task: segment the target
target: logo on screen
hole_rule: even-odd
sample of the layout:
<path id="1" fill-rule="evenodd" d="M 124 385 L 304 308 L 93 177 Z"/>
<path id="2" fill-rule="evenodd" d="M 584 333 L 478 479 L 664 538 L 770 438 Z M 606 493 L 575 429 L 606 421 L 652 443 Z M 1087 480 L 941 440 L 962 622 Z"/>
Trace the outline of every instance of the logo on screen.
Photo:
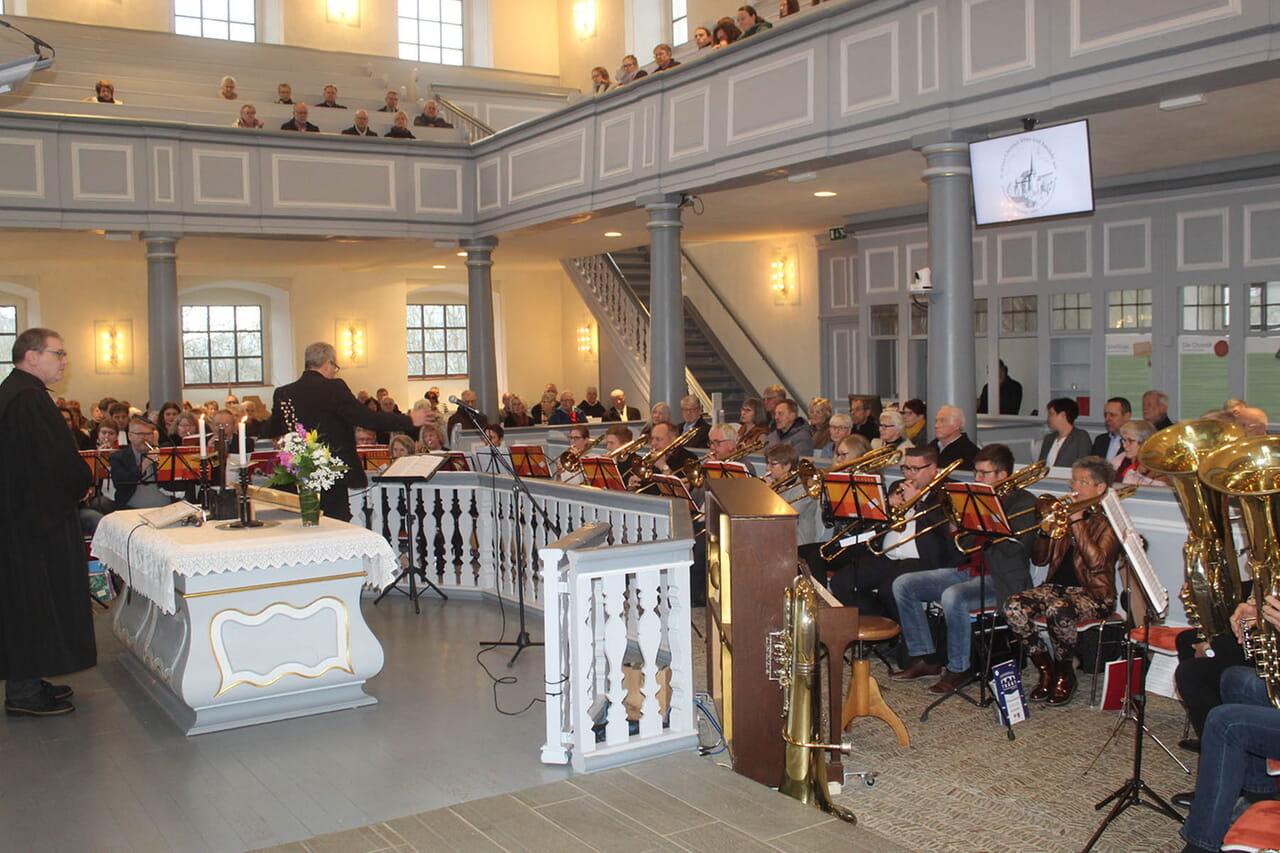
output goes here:
<path id="1" fill-rule="evenodd" d="M 1001 166 L 1001 184 L 1006 200 L 1021 211 L 1023 215 L 1031 215 L 1047 206 L 1052 200 L 1057 183 L 1057 168 L 1056 159 L 1051 148 L 1039 139 L 1027 138 L 1014 143 L 1005 153 Z"/>

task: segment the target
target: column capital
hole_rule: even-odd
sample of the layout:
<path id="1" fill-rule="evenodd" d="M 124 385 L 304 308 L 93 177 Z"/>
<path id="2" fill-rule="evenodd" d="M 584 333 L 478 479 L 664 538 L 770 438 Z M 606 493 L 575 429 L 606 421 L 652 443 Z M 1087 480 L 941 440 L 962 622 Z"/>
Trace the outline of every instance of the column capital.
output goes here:
<path id="1" fill-rule="evenodd" d="M 489 237 L 469 238 L 459 240 L 459 247 L 469 252 L 476 251 L 480 251 L 491 252 L 496 248 L 499 242 L 497 237 Z"/>
<path id="2" fill-rule="evenodd" d="M 178 233 L 155 232 L 141 232 L 138 237 L 146 245 L 145 258 L 177 258 L 175 250 L 176 242 L 185 235 Z"/>

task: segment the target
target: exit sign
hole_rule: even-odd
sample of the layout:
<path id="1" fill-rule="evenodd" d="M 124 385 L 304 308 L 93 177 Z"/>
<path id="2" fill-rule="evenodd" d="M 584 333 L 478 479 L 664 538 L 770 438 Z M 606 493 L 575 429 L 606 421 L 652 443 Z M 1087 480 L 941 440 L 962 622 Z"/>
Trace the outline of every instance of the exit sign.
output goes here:
<path id="1" fill-rule="evenodd" d="M 842 240 L 847 238 L 847 233 L 843 227 L 833 227 L 829 229 L 829 239 L 832 241 Z"/>

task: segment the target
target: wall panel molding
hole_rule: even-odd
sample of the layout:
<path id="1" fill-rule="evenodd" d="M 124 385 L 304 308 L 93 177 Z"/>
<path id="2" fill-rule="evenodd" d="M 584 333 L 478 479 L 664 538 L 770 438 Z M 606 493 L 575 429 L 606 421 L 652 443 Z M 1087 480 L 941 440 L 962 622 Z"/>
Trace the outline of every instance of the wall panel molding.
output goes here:
<path id="1" fill-rule="evenodd" d="M 961 25 L 962 80 L 964 85 L 983 82 L 1034 68 L 1036 64 L 1035 47 L 1035 29 L 1034 0 L 962 0 Z M 1022 23 L 1021 34 L 1023 40 L 1021 55 L 998 64 L 979 66 L 974 39 L 976 31 L 986 32 L 988 28 L 980 25 L 976 27 L 974 23 L 975 11 L 984 6 L 990 6 L 998 3 L 1013 10 L 1021 6 Z"/>
<path id="2" fill-rule="evenodd" d="M 45 198 L 44 171 L 44 140 L 37 138 L 15 137 L 0 137 L 0 197 Z"/>
<path id="3" fill-rule="evenodd" d="M 272 153 L 271 162 L 272 206 L 279 208 L 306 208 L 336 210 L 393 212 L 396 208 L 395 164 L 393 160 L 316 155 Z M 331 183 L 334 167 L 342 167 L 342 184 Z"/>
<path id="4" fill-rule="evenodd" d="M 894 20 L 885 24 L 856 32 L 842 39 L 839 43 L 840 103 L 841 115 L 846 116 L 867 110 L 900 103 L 900 51 L 898 22 Z M 850 61 L 851 53 L 870 56 L 872 44 L 882 40 L 885 56 L 872 57 L 872 61 L 881 60 L 875 67 L 879 74 L 859 74 L 859 79 L 871 82 L 882 82 L 879 91 L 852 92 L 850 84 L 851 74 L 857 70 Z"/>
<path id="5" fill-rule="evenodd" d="M 761 65 L 753 65 L 748 70 L 728 76 L 727 113 L 727 143 L 731 145 L 790 128 L 807 127 L 814 125 L 815 81 L 815 51 L 811 49 Z M 787 94 L 785 98 L 773 96 L 776 89 Z M 762 102 L 770 104 L 770 108 L 763 111 L 759 108 Z M 738 121 L 746 122 L 746 129 L 739 129 Z M 761 86 L 767 90 L 762 95 Z"/>
<path id="6" fill-rule="evenodd" d="M 1103 223 L 1103 249 L 1104 275 L 1109 276 L 1140 274 L 1149 274 L 1151 270 L 1151 218 L 1129 220 Z M 1138 246 L 1143 262 L 1126 265 L 1117 263 L 1118 253 L 1124 248 L 1121 239 L 1126 233 L 1133 235 L 1140 241 Z"/>
<path id="7" fill-rule="evenodd" d="M 196 204 L 242 205 L 247 206 L 251 204 L 250 185 L 250 161 L 249 152 L 224 149 L 209 149 L 193 148 L 191 152 L 193 200 Z M 209 176 L 206 182 L 206 168 L 217 171 Z M 225 191 L 233 187 L 238 189 L 237 195 Z M 226 170 L 228 165 L 233 165 L 236 175 Z M 224 190 L 219 194 L 210 194 L 218 190 Z"/>
<path id="8" fill-rule="evenodd" d="M 1244 240 L 1243 261 L 1245 267 L 1280 265 L 1280 202 L 1245 205 L 1243 209 L 1244 222 L 1243 227 Z M 1267 235 L 1267 243 L 1260 239 L 1255 240 L 1255 233 L 1260 237 Z"/>
<path id="9" fill-rule="evenodd" d="M 134 145 L 72 141 L 70 145 L 70 153 L 72 177 L 72 199 L 79 201 L 114 201 L 135 202 L 134 159 Z M 113 178 L 123 182 L 114 189 L 105 182 Z M 96 161 L 86 164 L 86 159 Z"/>
<path id="10" fill-rule="evenodd" d="M 432 213 L 463 214 L 463 183 L 462 166 L 458 164 L 440 164 L 414 163 L 413 170 L 414 182 L 414 204 L 416 213 Z M 448 186 L 448 191 L 439 196 L 440 203 L 432 203 L 435 194 L 446 189 Z M 437 177 L 431 178 L 433 172 Z"/>
<path id="11" fill-rule="evenodd" d="M 580 126 L 566 133 L 541 137 L 535 142 L 514 148 L 507 153 L 507 200 L 509 204 L 557 190 L 583 185 L 586 180 L 588 154 L 586 148 L 586 127 Z"/>
<path id="12" fill-rule="evenodd" d="M 1162 3 L 1153 3 L 1148 0 L 1070 0 L 1070 55 L 1075 56 L 1119 45 L 1145 40 L 1187 28 L 1242 15 L 1242 0 L 1206 0 L 1197 8 L 1189 9 L 1181 14 L 1174 10 L 1165 19 L 1151 20 L 1162 8 Z M 1101 22 L 1090 28 L 1088 15 L 1116 17 L 1117 9 L 1130 12 L 1135 20 L 1134 25 L 1106 31 Z M 1097 33 L 1086 35 L 1086 29 Z"/>

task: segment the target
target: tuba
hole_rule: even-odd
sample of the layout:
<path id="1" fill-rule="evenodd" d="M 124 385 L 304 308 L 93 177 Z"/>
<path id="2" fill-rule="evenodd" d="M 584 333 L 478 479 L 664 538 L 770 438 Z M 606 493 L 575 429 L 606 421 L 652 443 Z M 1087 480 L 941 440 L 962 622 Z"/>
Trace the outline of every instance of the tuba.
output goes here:
<path id="1" fill-rule="evenodd" d="M 1277 515 L 1280 505 L 1276 496 L 1280 493 L 1280 436 L 1260 436 L 1235 442 L 1206 456 L 1199 466 L 1199 476 L 1208 487 L 1239 500 L 1250 542 L 1249 567 L 1254 578 L 1254 599 L 1260 603 L 1269 595 L 1280 595 L 1280 538 L 1277 533 Z M 1268 694 L 1274 706 L 1280 709 L 1280 643 L 1275 626 L 1260 617 L 1246 636 L 1259 676 L 1266 681 Z"/>
<path id="2" fill-rule="evenodd" d="M 1230 630 L 1229 618 L 1241 598 L 1239 569 L 1227 513 L 1226 495 L 1206 489 L 1198 473 L 1201 459 L 1219 448 L 1244 438 L 1243 429 L 1236 425 L 1209 419 L 1183 421 L 1158 432 L 1145 441 L 1139 453 L 1140 464 L 1167 476 L 1188 525 L 1188 536 L 1184 546 L 1185 586 L 1180 596 L 1189 621 L 1205 640 Z"/>
<path id="3" fill-rule="evenodd" d="M 768 636 L 767 660 L 770 665 L 769 678 L 778 681 L 782 689 L 785 720 L 782 736 L 785 743 L 784 775 L 779 791 L 851 823 L 857 823 L 852 812 L 831 802 L 827 788 L 826 750 L 850 753 L 850 747 L 844 743 L 828 744 L 820 743 L 822 706 L 818 666 L 818 599 L 810 578 L 800 574 L 784 592 L 784 629 Z M 829 689 L 840 690 L 840 685 L 829 685 Z"/>

